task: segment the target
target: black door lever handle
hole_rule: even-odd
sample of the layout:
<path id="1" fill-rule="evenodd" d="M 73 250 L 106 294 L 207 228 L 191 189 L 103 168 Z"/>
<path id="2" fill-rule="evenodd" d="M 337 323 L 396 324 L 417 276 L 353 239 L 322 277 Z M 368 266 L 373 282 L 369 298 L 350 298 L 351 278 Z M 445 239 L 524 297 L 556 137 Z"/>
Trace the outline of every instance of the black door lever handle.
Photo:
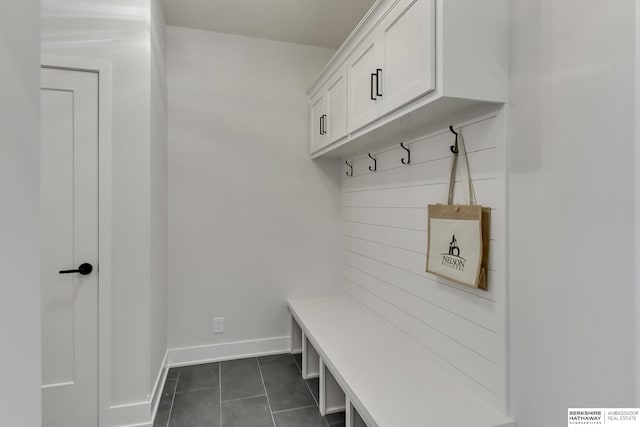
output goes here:
<path id="1" fill-rule="evenodd" d="M 86 275 L 90 274 L 93 270 L 93 268 L 91 264 L 87 263 L 83 263 L 77 268 L 79 269 L 71 270 L 63 270 L 59 271 L 59 274 L 65 274 L 78 273 L 82 275 Z"/>

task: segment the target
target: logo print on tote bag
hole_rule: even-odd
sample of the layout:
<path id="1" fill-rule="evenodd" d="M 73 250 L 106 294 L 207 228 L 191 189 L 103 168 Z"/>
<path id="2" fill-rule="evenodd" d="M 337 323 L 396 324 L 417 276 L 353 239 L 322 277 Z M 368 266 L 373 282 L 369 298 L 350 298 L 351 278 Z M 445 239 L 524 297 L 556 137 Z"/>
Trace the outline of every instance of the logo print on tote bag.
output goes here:
<path id="1" fill-rule="evenodd" d="M 464 271 L 465 263 L 466 259 L 462 258 L 460 255 L 460 249 L 457 244 L 457 240 L 454 234 L 450 243 L 449 244 L 449 249 L 448 253 L 441 253 L 442 257 L 442 265 L 449 268 L 460 271 Z"/>

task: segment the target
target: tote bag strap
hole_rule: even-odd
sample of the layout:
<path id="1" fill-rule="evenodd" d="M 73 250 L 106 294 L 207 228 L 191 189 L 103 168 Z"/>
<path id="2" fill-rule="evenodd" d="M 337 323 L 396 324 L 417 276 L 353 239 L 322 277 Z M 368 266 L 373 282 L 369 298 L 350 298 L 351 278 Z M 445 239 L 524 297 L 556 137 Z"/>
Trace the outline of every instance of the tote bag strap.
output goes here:
<path id="1" fill-rule="evenodd" d="M 451 163 L 449 181 L 448 196 L 447 201 L 447 205 L 453 205 L 454 190 L 456 174 L 458 154 L 458 152 L 453 152 Z M 456 141 L 455 145 L 458 146 L 458 136 L 456 133 Z"/>
<path id="2" fill-rule="evenodd" d="M 467 200 L 470 205 L 476 205 L 476 198 L 474 188 L 470 176 L 470 172 L 467 154 L 463 135 L 461 129 L 456 136 L 456 140 L 458 148 L 458 152 L 462 152 L 463 156 L 462 157 L 464 162 L 463 175 L 466 175 L 466 180 L 465 191 L 467 196 Z M 449 180 L 449 186 L 447 204 L 452 206 L 453 200 L 457 165 L 458 157 L 458 153 L 454 153 L 452 157 Z"/>

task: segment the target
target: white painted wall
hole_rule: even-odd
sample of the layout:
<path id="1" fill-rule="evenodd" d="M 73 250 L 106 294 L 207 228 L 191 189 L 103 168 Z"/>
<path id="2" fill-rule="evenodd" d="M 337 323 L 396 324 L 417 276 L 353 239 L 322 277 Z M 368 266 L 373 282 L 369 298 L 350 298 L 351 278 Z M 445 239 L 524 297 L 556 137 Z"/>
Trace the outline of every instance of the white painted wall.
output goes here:
<path id="1" fill-rule="evenodd" d="M 0 152 L 0 196 L 2 201 L 0 211 L 0 269 L 2 276 L 0 283 L 0 362 L 2 377 L 8 386 L 0 389 L 0 412 L 3 425 L 31 427 L 40 426 L 41 418 L 41 342 L 39 214 L 40 162 L 40 62 L 39 1 L 10 0 L 0 3 Z"/>
<path id="2" fill-rule="evenodd" d="M 450 148 L 455 139 L 445 124 L 441 130 L 404 143 L 411 149 L 411 165 L 402 166 L 401 160 L 406 154 L 397 141 L 389 141 L 390 147 L 372 154 L 377 160 L 377 172 L 367 170 L 372 163 L 365 152 L 347 159 L 354 165 L 352 178 L 342 173 L 342 203 L 344 239 L 342 259 L 345 291 L 355 300 L 390 322 L 424 347 L 426 357 L 431 357 L 460 382 L 498 410 L 504 411 L 506 400 L 506 367 L 505 192 L 505 113 L 500 109 L 488 115 L 481 115 L 465 123 L 462 127 L 475 192 L 479 203 L 492 209 L 491 215 L 488 290 L 484 291 L 450 283 L 425 272 L 427 245 L 427 205 L 446 202 L 450 164 Z M 459 166 L 454 201 L 458 203 L 468 203 L 462 182 L 464 176 Z"/>
<path id="3" fill-rule="evenodd" d="M 160 0 L 151 0 L 151 146 L 151 281 L 150 285 L 151 339 L 150 387 L 153 387 L 167 348 L 167 282 L 168 224 L 167 220 L 168 206 L 167 111 L 166 50 L 165 24 Z"/>
<path id="4" fill-rule="evenodd" d="M 109 60 L 113 66 L 112 150 L 113 228 L 112 245 L 112 350 L 111 354 L 112 390 L 111 402 L 114 406 L 148 401 L 151 385 L 155 382 L 159 366 L 150 366 L 152 359 L 156 364 L 162 343 L 162 326 L 152 332 L 151 322 L 163 320 L 160 310 L 151 310 L 151 301 L 162 303 L 162 287 L 163 239 L 162 234 L 152 236 L 152 232 L 162 228 L 163 171 L 162 110 L 162 97 L 154 98 L 154 141 L 152 145 L 151 104 L 151 0 L 104 0 L 89 2 L 81 0 L 42 0 L 42 50 L 44 54 L 76 56 Z M 154 80 L 154 89 L 161 86 L 159 81 Z M 161 210 L 155 218 L 152 208 Z"/>
<path id="5" fill-rule="evenodd" d="M 634 199 L 634 131 L 634 50 L 636 2 L 632 0 L 608 2 L 594 0 L 538 1 L 514 0 L 511 4 L 511 81 L 510 134 L 508 141 L 510 232 L 510 288 L 511 412 L 520 427 L 565 425 L 567 407 L 626 407 L 635 405 L 635 332 Z"/>
<path id="6" fill-rule="evenodd" d="M 169 142 L 169 348 L 288 336 L 289 323 L 285 301 L 288 297 L 336 294 L 339 287 L 340 229 L 339 169 L 337 160 L 310 161 L 308 150 L 308 108 L 305 90 L 332 54 L 333 50 L 168 26 Z M 212 334 L 214 316 L 225 316 L 225 334 Z"/>

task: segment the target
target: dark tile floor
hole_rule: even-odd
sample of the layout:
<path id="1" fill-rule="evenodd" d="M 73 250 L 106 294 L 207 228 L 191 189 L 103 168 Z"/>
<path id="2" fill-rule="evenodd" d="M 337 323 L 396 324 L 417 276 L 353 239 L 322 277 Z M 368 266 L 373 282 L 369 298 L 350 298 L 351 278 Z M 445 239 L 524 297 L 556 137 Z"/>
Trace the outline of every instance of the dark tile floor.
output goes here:
<path id="1" fill-rule="evenodd" d="M 301 374 L 301 355 L 280 354 L 275 355 L 175 368 L 169 371 L 153 427 L 344 427 L 345 413 L 333 414 L 323 418 L 318 411 L 318 379 L 303 380 Z"/>

